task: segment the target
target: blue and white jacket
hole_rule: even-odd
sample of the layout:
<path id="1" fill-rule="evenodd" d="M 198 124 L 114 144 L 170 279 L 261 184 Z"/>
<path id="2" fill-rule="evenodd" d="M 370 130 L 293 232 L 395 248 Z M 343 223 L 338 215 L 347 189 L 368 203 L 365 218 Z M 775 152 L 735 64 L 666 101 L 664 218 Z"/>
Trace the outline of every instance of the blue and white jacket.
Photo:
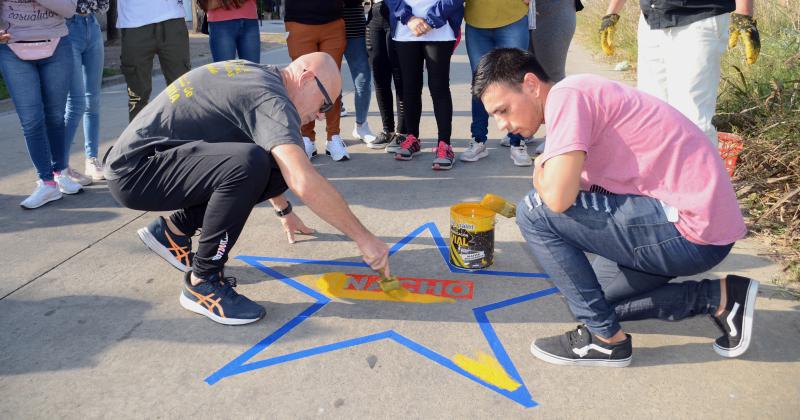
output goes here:
<path id="1" fill-rule="evenodd" d="M 464 14 L 464 0 L 439 0 L 430 8 L 425 16 L 421 16 L 429 25 L 435 29 L 443 26 L 448 23 L 458 39 L 459 33 Z M 414 16 L 411 7 L 402 0 L 384 0 L 388 5 L 393 16 L 390 20 L 391 32 L 392 36 L 394 37 L 398 23 L 404 25 Z"/>

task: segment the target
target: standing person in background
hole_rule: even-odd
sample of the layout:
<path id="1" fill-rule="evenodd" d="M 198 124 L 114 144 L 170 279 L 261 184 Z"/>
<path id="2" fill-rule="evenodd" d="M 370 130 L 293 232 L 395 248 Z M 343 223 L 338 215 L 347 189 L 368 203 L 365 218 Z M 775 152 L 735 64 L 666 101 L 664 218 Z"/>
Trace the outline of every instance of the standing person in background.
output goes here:
<path id="1" fill-rule="evenodd" d="M 383 130 L 368 147 L 375 149 L 390 147 L 398 151 L 402 137 L 397 133 L 405 133 L 404 108 L 402 97 L 402 81 L 400 75 L 400 69 L 395 46 L 395 42 L 392 38 L 390 21 L 391 20 L 389 7 L 384 0 L 372 0 L 367 19 L 367 49 L 375 85 L 375 94 L 381 116 Z M 394 81 L 397 105 L 397 127 L 395 127 L 392 87 Z"/>
<path id="2" fill-rule="evenodd" d="M 396 160 L 410 160 L 415 153 L 421 151 L 421 144 L 418 138 L 422 106 L 421 95 L 423 80 L 423 64 L 427 70 L 429 90 L 432 98 L 435 117 L 437 123 L 438 137 L 432 168 L 436 170 L 448 170 L 452 168 L 455 158 L 450 142 L 452 131 L 452 100 L 449 83 L 450 61 L 455 47 L 455 43 L 460 34 L 460 27 L 464 13 L 464 0 L 388 0 L 394 16 L 391 22 L 393 39 L 397 42 L 396 46 L 403 82 L 403 99 L 405 106 L 405 116 L 408 132 L 395 154 Z"/>
<path id="3" fill-rule="evenodd" d="M 566 77 L 566 61 L 567 53 L 576 29 L 576 0 L 530 0 L 530 6 L 533 10 L 534 19 L 530 22 L 530 39 L 529 50 L 554 82 L 558 82 Z"/>
<path id="4" fill-rule="evenodd" d="M 258 20 L 256 0 L 197 0 L 200 7 L 207 12 L 209 43 L 213 61 L 218 62 L 237 58 L 260 64 L 260 33 Z"/>
<path id="5" fill-rule="evenodd" d="M 76 0 L 18 0 L 14 3 L 0 2 L 0 69 L 21 124 L 29 155 L 37 172 L 39 180 L 32 194 L 19 204 L 26 209 L 37 208 L 49 202 L 62 198 L 62 194 L 74 194 L 81 191 L 81 186 L 70 177 L 71 172 L 66 154 L 64 116 L 72 67 L 72 50 L 65 20 L 75 14 Z"/>
<path id="6" fill-rule="evenodd" d="M 568 50 L 576 28 L 576 10 L 584 8 L 579 0 L 531 0 L 529 16 L 530 38 L 529 50 L 554 82 L 558 82 L 566 77 L 566 61 Z M 544 151 L 544 139 L 538 139 L 534 155 Z M 507 145 L 502 141 L 500 145 Z"/>
<path id="7" fill-rule="evenodd" d="M 118 15 L 117 26 L 121 31 L 121 69 L 128 87 L 129 103 L 129 122 L 148 104 L 152 89 L 152 80 L 153 58 L 157 55 L 167 86 L 191 68 L 188 32 L 185 21 L 185 13 L 182 0 L 118 0 Z"/>
<path id="8" fill-rule="evenodd" d="M 110 46 L 117 45 L 119 41 L 119 32 L 116 25 L 117 23 L 117 0 L 109 0 L 109 7 L 106 13 L 106 41 L 104 46 Z"/>
<path id="9" fill-rule="evenodd" d="M 301 56 L 314 52 L 324 52 L 332 56 L 336 63 L 341 67 L 341 63 L 347 44 L 343 14 L 343 2 L 339 0 L 305 0 L 299 1 L 293 0 L 285 3 L 285 26 L 288 33 L 287 44 L 290 57 L 293 61 Z M 340 120 L 341 98 L 334 98 L 334 106 L 325 113 L 327 139 L 325 148 L 327 154 L 335 161 L 349 160 L 350 156 L 340 135 Z M 305 150 L 310 160 L 317 155 L 315 139 L 315 120 L 301 126 Z"/>
<path id="10" fill-rule="evenodd" d="M 466 0 L 465 5 L 466 35 L 466 46 L 472 72 L 474 72 L 481 58 L 493 48 L 510 48 L 527 49 L 529 44 L 528 21 L 528 4 L 530 0 Z M 473 96 L 471 107 L 472 115 L 471 132 L 472 138 L 467 149 L 458 157 L 461 161 L 474 162 L 489 155 L 486 145 L 488 137 L 488 115 L 479 98 Z M 510 156 L 513 163 L 518 166 L 531 166 L 531 161 L 522 135 L 509 133 L 502 142 L 511 147 Z"/>
<path id="11" fill-rule="evenodd" d="M 66 158 L 69 159 L 69 151 L 82 118 L 83 124 L 85 160 L 85 176 L 74 170 L 75 180 L 82 185 L 89 185 L 94 180 L 104 180 L 102 163 L 98 160 L 100 112 L 100 97 L 104 58 L 104 48 L 102 34 L 96 15 L 107 11 L 109 7 L 109 0 L 77 0 L 76 15 L 67 20 L 73 57 L 73 68 L 68 98 L 66 106 L 65 129 Z"/>
<path id="12" fill-rule="evenodd" d="M 354 98 L 356 114 L 356 119 L 353 131 L 353 138 L 364 141 L 368 145 L 374 142 L 376 138 L 372 132 L 366 120 L 371 96 L 371 74 L 366 46 L 366 24 L 362 0 L 345 0 L 343 12 L 347 41 L 347 46 L 344 54 L 353 80 L 355 93 Z"/>
<path id="13" fill-rule="evenodd" d="M 637 33 L 638 48 L 637 87 L 665 101 L 680 111 L 702 129 L 713 145 L 718 145 L 717 133 L 712 121 L 716 108 L 717 93 L 721 74 L 721 57 L 727 46 L 730 19 L 728 13 L 732 12 L 733 22 L 730 26 L 730 34 L 743 34 L 747 48 L 747 57 L 749 65 L 756 61 L 760 47 L 760 38 L 753 15 L 753 0 L 696 0 L 687 5 L 685 1 L 666 0 L 658 7 L 651 6 L 649 2 L 640 2 L 641 11 Z M 618 13 L 625 4 L 625 0 L 611 0 L 601 23 L 601 47 L 609 55 L 614 54 L 612 34 L 619 17 Z"/>

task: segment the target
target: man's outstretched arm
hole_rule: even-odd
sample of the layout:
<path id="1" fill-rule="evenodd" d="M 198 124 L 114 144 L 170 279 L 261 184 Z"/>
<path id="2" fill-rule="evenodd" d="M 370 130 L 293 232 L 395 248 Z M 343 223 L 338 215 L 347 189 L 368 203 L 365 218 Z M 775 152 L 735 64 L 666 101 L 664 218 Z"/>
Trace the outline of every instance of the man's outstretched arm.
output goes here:
<path id="1" fill-rule="evenodd" d="M 366 229 L 351 211 L 343 198 L 338 192 L 310 163 L 307 156 L 302 148 L 294 144 L 284 144 L 272 148 L 271 153 L 277 163 L 290 190 L 294 192 L 314 213 L 356 242 L 363 256 L 365 262 L 374 270 L 386 276 L 390 275 L 388 260 L 388 246 L 373 235 L 370 231 Z"/>

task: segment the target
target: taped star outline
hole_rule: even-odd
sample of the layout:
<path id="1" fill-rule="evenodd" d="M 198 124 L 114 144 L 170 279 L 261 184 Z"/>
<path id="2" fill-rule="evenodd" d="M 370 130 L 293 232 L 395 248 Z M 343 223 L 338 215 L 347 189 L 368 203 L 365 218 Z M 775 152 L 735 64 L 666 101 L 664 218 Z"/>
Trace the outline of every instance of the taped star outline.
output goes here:
<path id="1" fill-rule="evenodd" d="M 332 299 L 268 266 L 267 263 L 282 263 L 311 264 L 369 268 L 365 262 L 299 259 L 255 256 L 240 256 L 236 258 L 317 301 L 256 344 L 206 378 L 207 385 L 214 385 L 223 379 L 241 374 L 364 344 L 385 340 L 390 340 L 439 365 L 511 400 L 529 409 L 537 405 L 489 320 L 489 312 L 558 293 L 556 288 L 550 288 L 472 309 L 475 318 L 492 351 L 495 358 L 510 377 L 521 385 L 515 391 L 507 391 L 483 380 L 457 365 L 449 358 L 391 329 L 386 331 L 332 343 L 252 362 L 249 361 L 268 348 L 321 309 Z M 439 230 L 433 222 L 427 222 L 414 230 L 391 247 L 390 256 L 424 232 L 429 231 L 443 260 L 452 273 L 530 278 L 548 278 L 545 273 L 514 272 L 487 270 L 466 270 L 450 264 L 448 247 Z"/>

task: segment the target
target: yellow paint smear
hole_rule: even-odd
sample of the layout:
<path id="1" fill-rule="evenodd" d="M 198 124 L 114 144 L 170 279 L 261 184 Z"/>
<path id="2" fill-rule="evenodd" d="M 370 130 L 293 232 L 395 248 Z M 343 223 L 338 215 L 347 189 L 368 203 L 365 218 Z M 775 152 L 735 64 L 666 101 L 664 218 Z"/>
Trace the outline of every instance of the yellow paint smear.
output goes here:
<path id="1" fill-rule="evenodd" d="M 411 293 L 403 288 L 386 292 L 345 289 L 348 276 L 344 273 L 338 272 L 332 272 L 324 274 L 316 280 L 316 285 L 319 291 L 328 297 L 332 297 L 344 299 L 381 301 L 391 301 L 426 304 L 433 303 L 454 303 L 455 299 L 424 294 Z"/>
<path id="2" fill-rule="evenodd" d="M 478 352 L 478 359 L 476 360 L 461 354 L 454 355 L 451 360 L 460 367 L 468 372 L 484 381 L 497 387 L 509 391 L 514 391 L 522 385 L 510 377 L 496 359 L 483 352 Z"/>

